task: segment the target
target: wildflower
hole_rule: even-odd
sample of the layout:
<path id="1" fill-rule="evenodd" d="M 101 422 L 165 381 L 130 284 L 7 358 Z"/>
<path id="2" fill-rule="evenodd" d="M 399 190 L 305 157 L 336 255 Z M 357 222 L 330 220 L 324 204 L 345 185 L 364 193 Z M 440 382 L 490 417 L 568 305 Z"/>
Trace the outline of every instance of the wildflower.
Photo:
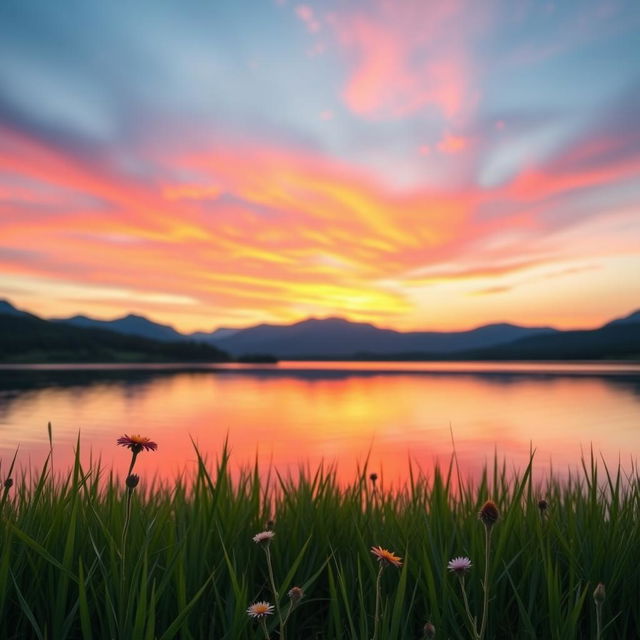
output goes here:
<path id="1" fill-rule="evenodd" d="M 479 513 L 479 518 L 488 530 L 496 523 L 499 518 L 499 511 L 496 505 L 493 501 L 489 500 L 484 503 Z"/>
<path id="2" fill-rule="evenodd" d="M 292 604 L 296 604 L 304 597 L 304 592 L 302 588 L 295 586 L 288 591 L 288 596 L 290 599 Z"/>
<path id="3" fill-rule="evenodd" d="M 605 587 L 603 583 L 599 583 L 593 593 L 593 598 L 596 605 L 601 605 L 605 600 L 606 596 Z"/>
<path id="4" fill-rule="evenodd" d="M 470 570 L 472 566 L 471 560 L 467 557 L 456 557 L 449 561 L 447 567 L 448 569 L 460 577 L 464 576 L 464 574 Z"/>
<path id="5" fill-rule="evenodd" d="M 431 640 L 435 638 L 436 634 L 436 630 L 434 625 L 430 622 L 428 622 L 424 625 L 423 632 L 424 638 L 427 640 Z"/>
<path id="6" fill-rule="evenodd" d="M 266 530 L 255 535 L 252 539 L 255 543 L 263 545 L 269 545 L 276 533 L 270 530 Z"/>
<path id="7" fill-rule="evenodd" d="M 139 483 L 140 477 L 136 474 L 131 474 L 127 476 L 126 481 L 126 486 L 131 490 L 135 489 L 135 488 Z"/>
<path id="8" fill-rule="evenodd" d="M 376 556 L 379 562 L 384 566 L 391 564 L 396 567 L 400 567 L 402 564 L 402 559 L 390 551 L 386 550 L 381 547 L 371 547 L 371 553 Z"/>
<path id="9" fill-rule="evenodd" d="M 138 435 L 134 435 L 128 436 L 127 434 L 117 439 L 117 445 L 127 447 L 135 454 L 137 454 L 143 451 L 154 451 L 157 449 L 158 445 L 149 438 Z"/>
<path id="10" fill-rule="evenodd" d="M 247 608 L 247 614 L 252 618 L 256 619 L 260 619 L 273 614 L 275 608 L 270 603 L 263 601 L 257 602 L 251 605 Z"/>

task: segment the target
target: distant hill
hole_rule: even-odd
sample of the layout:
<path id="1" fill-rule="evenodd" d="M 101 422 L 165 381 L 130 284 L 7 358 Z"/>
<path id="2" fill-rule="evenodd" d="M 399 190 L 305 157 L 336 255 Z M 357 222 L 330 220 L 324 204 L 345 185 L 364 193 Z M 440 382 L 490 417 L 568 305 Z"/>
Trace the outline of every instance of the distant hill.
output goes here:
<path id="1" fill-rule="evenodd" d="M 46 321 L 30 314 L 0 313 L 0 362 L 6 363 L 89 362 L 102 363 L 121 362 L 225 362 L 230 360 L 229 355 L 212 346 L 194 342 L 162 342 L 102 329 L 84 328 L 64 323 Z"/>
<path id="2" fill-rule="evenodd" d="M 106 329 L 124 334 L 137 336 L 165 342 L 170 342 L 181 341 L 190 339 L 189 337 L 177 331 L 172 327 L 154 322 L 142 316 L 130 314 L 123 317 L 108 321 L 95 319 L 82 315 L 78 315 L 68 318 L 53 319 L 54 322 L 70 324 L 77 327 L 88 328 Z"/>
<path id="3" fill-rule="evenodd" d="M 603 359 L 640 359 L 640 314 L 635 313 L 637 320 L 619 322 L 615 321 L 594 330 L 564 331 L 557 334 L 527 337 L 508 344 L 456 354 L 460 359 L 497 360 L 580 360 Z"/>
<path id="4" fill-rule="evenodd" d="M 210 332 L 195 332 L 187 336 L 188 338 L 214 344 L 220 340 L 231 336 L 243 330 L 240 329 L 225 328 L 219 328 Z"/>
<path id="5" fill-rule="evenodd" d="M 354 323 L 341 318 L 311 319 L 289 325 L 276 325 L 264 324 L 238 331 L 232 335 L 215 342 L 219 347 L 233 354 L 258 353 L 271 353 L 281 358 L 328 357 L 347 357 L 358 352 L 373 352 L 379 354 L 386 354 L 415 351 L 446 354 L 462 350 L 491 346 L 510 342 L 526 336 L 555 333 L 555 329 L 544 327 L 527 328 L 509 324 L 486 325 L 469 331 L 455 332 L 403 332 L 379 328 L 367 323 Z"/>
<path id="6" fill-rule="evenodd" d="M 625 324 L 635 324 L 640 323 L 640 310 L 638 310 L 626 316 L 621 318 L 615 319 L 604 325 L 604 327 L 617 326 Z"/>
<path id="7" fill-rule="evenodd" d="M 9 302 L 5 300 L 0 300 L 0 314 L 17 315 L 30 315 L 23 311 L 19 310 L 15 307 Z"/>

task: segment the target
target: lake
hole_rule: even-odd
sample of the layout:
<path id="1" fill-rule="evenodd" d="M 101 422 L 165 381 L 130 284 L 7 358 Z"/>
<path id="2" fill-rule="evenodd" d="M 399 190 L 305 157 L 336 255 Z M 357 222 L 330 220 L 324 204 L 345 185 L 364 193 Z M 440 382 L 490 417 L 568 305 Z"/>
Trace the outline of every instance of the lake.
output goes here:
<path id="1" fill-rule="evenodd" d="M 526 465 L 531 445 L 536 449 L 535 467 L 538 478 L 552 470 L 561 475 L 579 466 L 581 454 L 592 449 L 615 465 L 620 457 L 627 469 L 640 449 L 640 364 L 484 363 L 411 363 L 283 362 L 274 366 L 243 365 L 163 366 L 159 365 L 117 366 L 112 365 L 16 366 L 0 368 L 0 478 L 19 444 L 18 460 L 23 468 L 40 464 L 48 452 L 47 421 L 53 423 L 55 467 L 64 470 L 71 464 L 76 437 L 80 431 L 82 460 L 100 456 L 104 464 L 123 474 L 129 460 L 128 452 L 114 444 L 123 433 L 147 435 L 160 444 L 157 452 L 141 454 L 137 470 L 145 477 L 157 474 L 166 480 L 196 467 L 191 437 L 213 461 L 228 436 L 234 469 L 257 460 L 263 471 L 272 465 L 281 472 L 296 471 L 300 465 L 336 464 L 341 480 L 350 480 L 369 455 L 368 471 L 376 471 L 388 485 L 408 479 L 409 462 L 428 473 L 439 462 L 447 465 L 452 452 L 452 434 L 460 467 L 467 476 L 476 476 L 484 463 L 497 453 L 511 468 Z"/>

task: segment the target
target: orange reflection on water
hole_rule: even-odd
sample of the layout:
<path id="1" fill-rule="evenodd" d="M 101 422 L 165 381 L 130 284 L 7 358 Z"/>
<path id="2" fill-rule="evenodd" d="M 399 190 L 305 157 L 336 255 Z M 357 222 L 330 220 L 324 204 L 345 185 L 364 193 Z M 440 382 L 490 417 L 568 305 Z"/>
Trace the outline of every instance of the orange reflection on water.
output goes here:
<path id="1" fill-rule="evenodd" d="M 495 450 L 511 466 L 522 468 L 527 462 L 531 444 L 536 450 L 536 468 L 543 474 L 552 462 L 556 471 L 578 466 L 582 446 L 587 452 L 591 445 L 611 462 L 635 454 L 640 441 L 636 426 L 640 415 L 640 389 L 638 376 L 569 376 L 511 373 L 494 374 L 408 371 L 291 370 L 283 367 L 267 370 L 164 371 L 154 370 L 96 372 L 50 371 L 39 381 L 33 372 L 20 371 L 18 383 L 5 373 L 0 379 L 0 427 L 3 461 L 20 442 L 19 462 L 40 464 L 48 450 L 46 423 L 53 422 L 56 467 L 63 470 L 71 464 L 76 436 L 81 433 L 84 461 L 91 453 L 121 474 L 127 470 L 128 452 L 115 446 L 116 438 L 125 433 L 142 433 L 160 443 L 158 452 L 141 454 L 137 469 L 144 477 L 156 474 L 165 479 L 196 469 L 191 437 L 213 461 L 228 435 L 234 468 L 259 460 L 262 471 L 272 464 L 281 472 L 295 472 L 301 464 L 336 463 L 340 480 L 350 480 L 369 454 L 369 469 L 381 473 L 388 484 L 408 479 L 408 460 L 428 473 L 437 462 L 448 464 L 452 451 L 451 432 L 463 473 L 475 476 L 486 461 L 492 461 Z"/>

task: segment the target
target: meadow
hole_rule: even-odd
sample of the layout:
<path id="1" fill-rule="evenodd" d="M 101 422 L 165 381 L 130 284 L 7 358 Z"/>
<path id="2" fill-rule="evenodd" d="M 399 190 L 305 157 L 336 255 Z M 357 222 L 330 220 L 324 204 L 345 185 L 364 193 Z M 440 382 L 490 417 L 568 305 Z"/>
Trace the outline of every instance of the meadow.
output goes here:
<path id="1" fill-rule="evenodd" d="M 233 470 L 227 448 L 210 460 L 197 449 L 198 471 L 191 477 L 177 477 L 172 483 L 134 475 L 136 455 L 154 455 L 134 443 L 129 479 L 118 478 L 95 459 L 83 467 L 78 439 L 74 466 L 64 475 L 52 474 L 51 455 L 39 471 L 19 472 L 14 460 L 2 460 L 0 475 L 4 484 L 0 508 L 0 637 L 50 639 L 93 638 L 250 640 L 258 638 L 392 640 L 427 638 L 460 639 L 543 638 L 553 640 L 639 637 L 640 551 L 640 484 L 637 470 L 609 469 L 593 452 L 584 459 L 581 473 L 560 479 L 549 475 L 541 484 L 532 480 L 533 453 L 528 467 L 516 473 L 497 457 L 474 482 L 460 476 L 453 453 L 449 464 L 427 477 L 408 467 L 406 484 L 389 490 L 364 466 L 350 484 L 339 482 L 332 466 L 301 470 L 295 476 L 261 475 L 256 467 Z M 478 516 L 487 499 L 495 502 L 497 521 L 483 522 Z M 486 628 L 480 630 L 485 604 L 484 580 L 487 587 Z M 457 571 L 447 567 L 456 557 L 463 560 Z"/>

